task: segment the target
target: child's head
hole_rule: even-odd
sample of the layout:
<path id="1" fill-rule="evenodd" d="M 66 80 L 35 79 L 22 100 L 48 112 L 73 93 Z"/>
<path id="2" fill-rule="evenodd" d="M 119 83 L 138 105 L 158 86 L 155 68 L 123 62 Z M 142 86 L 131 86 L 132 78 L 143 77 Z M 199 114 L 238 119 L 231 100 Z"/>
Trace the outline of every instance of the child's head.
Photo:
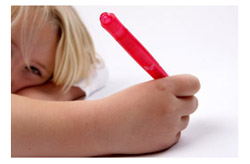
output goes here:
<path id="1" fill-rule="evenodd" d="M 64 6 L 12 6 L 11 11 L 11 56 L 12 60 L 11 77 L 12 87 L 11 91 L 15 92 L 23 88 L 42 84 L 52 79 L 56 85 L 64 85 L 63 90 L 66 91 L 75 83 L 84 78 L 88 79 L 89 74 L 91 67 L 94 67 L 95 62 L 98 62 L 90 35 L 77 14 L 72 7 Z"/>

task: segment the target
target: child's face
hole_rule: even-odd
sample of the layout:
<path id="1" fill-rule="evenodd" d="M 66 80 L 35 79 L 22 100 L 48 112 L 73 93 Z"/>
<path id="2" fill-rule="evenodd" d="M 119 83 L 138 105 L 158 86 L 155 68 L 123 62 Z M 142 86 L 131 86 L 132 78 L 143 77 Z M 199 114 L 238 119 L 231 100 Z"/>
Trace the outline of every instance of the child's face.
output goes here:
<path id="1" fill-rule="evenodd" d="M 57 32 L 53 26 L 47 23 L 41 30 L 36 37 L 37 41 L 32 44 L 32 46 L 25 42 L 22 46 L 31 48 L 30 51 L 30 71 L 27 67 L 21 53 L 20 33 L 21 32 L 20 25 L 18 25 L 11 29 L 11 92 L 13 93 L 19 90 L 24 88 L 33 86 L 40 85 L 46 82 L 52 76 L 54 68 L 55 58 L 55 54 L 58 41 L 58 37 Z M 28 28 L 24 30 L 29 30 Z"/>

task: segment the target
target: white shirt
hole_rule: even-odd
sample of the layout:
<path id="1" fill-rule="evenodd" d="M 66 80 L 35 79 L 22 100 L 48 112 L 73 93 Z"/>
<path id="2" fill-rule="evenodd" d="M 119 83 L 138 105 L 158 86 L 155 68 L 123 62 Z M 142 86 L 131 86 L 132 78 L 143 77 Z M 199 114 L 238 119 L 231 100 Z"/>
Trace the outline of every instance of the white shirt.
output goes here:
<path id="1" fill-rule="evenodd" d="M 87 86 L 86 84 L 86 80 L 84 79 L 79 82 L 78 83 L 73 85 L 74 86 L 78 87 L 84 91 L 86 95 L 85 94 L 85 98 L 89 96 L 95 92 L 103 88 L 106 84 L 108 80 L 108 71 L 104 63 L 103 63 L 96 65 L 96 69 L 91 70 L 89 81 Z"/>

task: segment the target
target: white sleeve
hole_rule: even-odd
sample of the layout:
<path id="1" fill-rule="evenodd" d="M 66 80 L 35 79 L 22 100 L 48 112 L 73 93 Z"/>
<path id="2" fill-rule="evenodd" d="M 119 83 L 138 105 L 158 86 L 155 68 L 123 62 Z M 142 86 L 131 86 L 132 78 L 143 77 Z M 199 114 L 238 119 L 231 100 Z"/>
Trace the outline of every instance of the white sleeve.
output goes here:
<path id="1" fill-rule="evenodd" d="M 86 80 L 84 79 L 79 82 L 78 83 L 73 85 L 74 86 L 81 88 L 85 93 L 86 94 L 85 98 L 89 96 L 93 93 L 103 88 L 107 82 L 108 80 L 108 71 L 104 63 L 97 65 L 95 70 L 91 70 L 89 81 L 87 86 L 86 84 Z"/>

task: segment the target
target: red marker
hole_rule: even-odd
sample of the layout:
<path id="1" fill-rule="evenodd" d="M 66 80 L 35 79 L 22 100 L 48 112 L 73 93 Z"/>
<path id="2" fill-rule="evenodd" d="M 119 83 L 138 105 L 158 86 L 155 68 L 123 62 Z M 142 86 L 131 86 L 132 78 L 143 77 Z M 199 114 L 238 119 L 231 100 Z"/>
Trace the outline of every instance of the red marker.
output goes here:
<path id="1" fill-rule="evenodd" d="M 107 13 L 105 12 L 101 14 L 100 19 L 102 27 L 108 31 L 116 40 L 131 56 L 137 63 L 155 79 L 166 77 L 168 76 L 167 74 L 158 63 L 146 49 L 128 30 L 116 17 L 113 13 Z"/>

